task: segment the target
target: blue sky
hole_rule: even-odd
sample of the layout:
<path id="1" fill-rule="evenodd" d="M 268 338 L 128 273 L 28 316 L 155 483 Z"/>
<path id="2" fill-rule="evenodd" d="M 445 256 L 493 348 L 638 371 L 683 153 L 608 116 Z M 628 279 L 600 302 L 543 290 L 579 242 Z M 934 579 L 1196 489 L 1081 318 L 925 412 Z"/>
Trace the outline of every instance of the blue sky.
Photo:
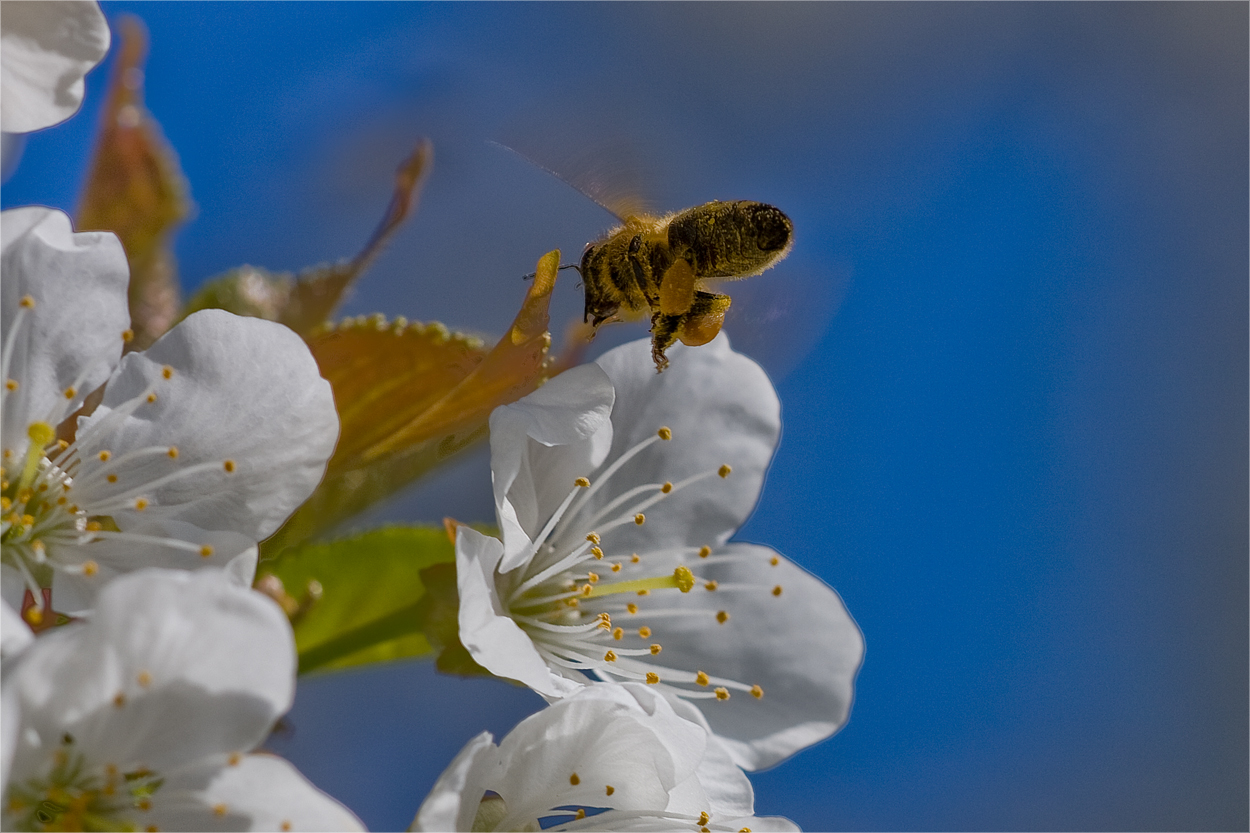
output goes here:
<path id="1" fill-rule="evenodd" d="M 288 4 L 104 3 L 106 14 L 137 13 L 151 29 L 147 101 L 180 156 L 198 211 L 176 242 L 185 288 L 242 262 L 287 270 L 354 254 L 382 212 L 393 168 L 421 135 L 433 138 L 436 162 L 419 210 L 357 289 L 345 312 L 385 312 L 491 334 L 508 324 L 537 256 L 559 246 L 570 261 L 612 218 L 553 177 L 486 143 L 499 139 L 554 165 L 627 147 L 647 196 L 663 210 L 724 198 L 774 202 L 795 220 L 796 249 L 778 269 L 736 286 L 731 338 L 771 372 L 783 403 L 784 435 L 758 509 L 738 538 L 772 545 L 835 586 L 863 629 L 868 647 L 850 723 L 838 736 L 753 779 L 759 812 L 788 815 L 807 829 L 1245 829 L 1247 822 L 1247 477 L 1248 25 L 1246 4 Z M 501 734 L 542 702 L 500 681 L 443 678 L 421 663 L 303 680 L 280 750 L 375 829 L 403 828 L 454 751 L 484 727 Z M 0 192 L 5 207 L 34 202 L 73 208 L 100 102 L 106 69 L 89 76 L 85 110 L 69 123 L 30 137 L 18 170 Z M 479 451 L 367 520 L 489 519 L 488 459 Z M 576 281 L 562 279 L 553 309 L 558 322 L 581 312 Z M 645 334 L 624 324 L 599 339 L 606 346 Z"/>

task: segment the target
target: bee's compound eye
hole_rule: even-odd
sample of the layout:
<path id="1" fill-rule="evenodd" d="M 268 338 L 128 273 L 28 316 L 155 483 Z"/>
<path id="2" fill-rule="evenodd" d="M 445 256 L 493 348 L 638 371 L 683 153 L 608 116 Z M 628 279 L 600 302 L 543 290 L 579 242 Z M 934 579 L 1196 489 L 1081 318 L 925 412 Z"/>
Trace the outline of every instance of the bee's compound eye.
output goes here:
<path id="1" fill-rule="evenodd" d="M 636 254 L 641 249 L 641 235 L 635 235 L 631 240 L 627 251 L 631 254 Z"/>
<path id="2" fill-rule="evenodd" d="M 764 251 L 771 251 L 785 248 L 789 242 L 792 231 L 792 224 L 785 214 L 772 206 L 764 205 L 757 205 L 750 210 L 752 222 L 756 230 L 756 241 L 760 249 Z"/>

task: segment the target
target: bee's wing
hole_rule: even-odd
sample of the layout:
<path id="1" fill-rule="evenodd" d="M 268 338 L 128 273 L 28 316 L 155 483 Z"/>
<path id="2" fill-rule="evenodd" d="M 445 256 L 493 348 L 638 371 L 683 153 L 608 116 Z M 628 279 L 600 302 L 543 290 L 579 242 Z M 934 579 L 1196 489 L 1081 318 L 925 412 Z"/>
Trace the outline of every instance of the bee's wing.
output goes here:
<path id="1" fill-rule="evenodd" d="M 649 215 L 655 213 L 641 196 L 641 178 L 635 152 L 629 143 L 619 142 L 610 148 L 597 146 L 589 150 L 565 155 L 547 165 L 535 156 L 499 142 L 489 141 L 492 145 L 506 150 L 555 177 L 602 207 L 622 222 L 631 217 Z M 556 155 L 549 151 L 540 154 L 544 157 Z"/>

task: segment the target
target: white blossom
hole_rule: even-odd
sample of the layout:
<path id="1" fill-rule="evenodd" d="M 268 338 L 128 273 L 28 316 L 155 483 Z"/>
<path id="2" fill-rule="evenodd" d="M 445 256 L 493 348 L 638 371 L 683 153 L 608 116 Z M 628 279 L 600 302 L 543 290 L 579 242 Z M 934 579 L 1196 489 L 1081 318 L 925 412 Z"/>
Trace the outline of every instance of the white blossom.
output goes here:
<path id="1" fill-rule="evenodd" d="M 84 92 L 84 75 L 104 58 L 110 43 L 109 29 L 97 3 L 78 0 L 59 0 L 55 2 L 5 2 L 0 16 L 0 130 L 6 133 L 26 133 L 54 125 L 72 116 L 81 104 Z"/>
<path id="2" fill-rule="evenodd" d="M 519 723 L 496 747 L 490 733 L 483 733 L 468 743 L 446 770 L 423 803 L 410 829 L 419 831 L 624 830 L 699 831 L 798 830 L 788 819 L 754 817 L 752 786 L 687 705 L 687 720 L 653 690 L 639 684 L 589 686 Z"/>
<path id="3" fill-rule="evenodd" d="M 282 325 L 210 309 L 193 314 L 144 351 L 121 356 L 128 331 L 126 258 L 117 239 L 109 233 L 74 233 L 65 214 L 45 208 L 21 208 L 0 213 L 2 239 L 3 409 L 3 510 L 0 514 L 0 553 L 4 599 L 36 620 L 44 607 L 41 589 L 50 587 L 56 610 L 73 615 L 89 608 L 98 589 L 114 575 L 149 565 L 190 569 L 217 565 L 247 584 L 254 575 L 257 542 L 272 534 L 318 484 L 337 437 L 338 423 L 330 390 L 303 341 Z M 85 418 L 73 418 L 90 393 L 106 383 L 101 404 Z"/>
<path id="4" fill-rule="evenodd" d="M 863 647 L 862 636 L 835 591 L 766 546 L 726 542 L 753 510 L 780 431 L 779 402 L 759 365 L 732 351 L 724 336 L 701 348 L 674 347 L 668 371 L 655 374 L 645 339 L 611 350 L 595 363 L 562 374 L 519 402 L 497 409 L 490 419 L 493 486 L 503 541 L 461 527 L 457 539 L 460 639 L 478 663 L 494 674 L 524 683 L 552 701 L 598 680 L 650 683 L 667 696 L 696 704 L 738 764 L 749 769 L 767 767 L 835 732 L 847 719 Z"/>
<path id="5" fill-rule="evenodd" d="M 352 813 L 315 788 L 286 761 L 268 754 L 252 754 L 293 699 L 296 658 L 292 632 L 283 612 L 270 599 L 234 583 L 217 571 L 190 572 L 149 569 L 124 576 L 103 589 L 91 618 L 47 632 L 4 669 L 5 745 L 13 744 L 4 792 L 3 829 L 156 830 L 362 830 Z"/>

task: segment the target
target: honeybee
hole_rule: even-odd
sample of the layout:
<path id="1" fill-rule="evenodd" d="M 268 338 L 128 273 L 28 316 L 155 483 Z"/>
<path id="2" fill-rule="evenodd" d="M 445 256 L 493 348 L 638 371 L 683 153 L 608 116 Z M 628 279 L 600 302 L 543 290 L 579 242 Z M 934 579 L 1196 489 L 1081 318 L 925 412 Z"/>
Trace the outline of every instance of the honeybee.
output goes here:
<path id="1" fill-rule="evenodd" d="M 793 243 L 793 225 L 785 213 L 770 205 L 753 201 L 712 202 L 659 217 L 636 212 L 619 218 L 623 224 L 585 247 L 579 268 L 585 292 L 584 320 L 596 328 L 607 321 L 639 319 L 650 312 L 653 359 L 659 373 L 667 367 L 666 350 L 679 340 L 692 347 L 708 343 L 720 332 L 731 297 L 709 291 L 707 281 L 743 278 L 758 275 L 786 257 Z"/>

